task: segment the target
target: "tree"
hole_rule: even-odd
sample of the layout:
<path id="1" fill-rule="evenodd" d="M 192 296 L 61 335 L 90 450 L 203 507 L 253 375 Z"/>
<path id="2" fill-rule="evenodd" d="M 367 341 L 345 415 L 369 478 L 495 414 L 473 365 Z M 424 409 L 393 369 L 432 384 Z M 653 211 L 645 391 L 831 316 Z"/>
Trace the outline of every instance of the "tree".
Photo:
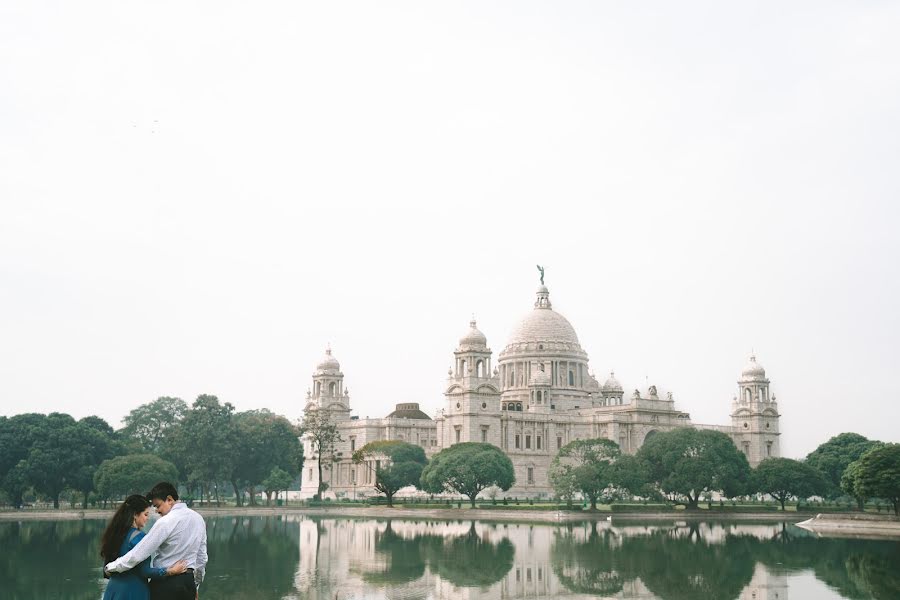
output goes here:
<path id="1" fill-rule="evenodd" d="M 149 454 L 135 454 L 112 458 L 101 463 L 94 474 L 94 486 L 99 496 L 104 499 L 114 499 L 133 494 L 144 494 L 160 481 L 168 481 L 176 485 L 178 478 L 178 473 L 175 465 L 155 455 Z"/>
<path id="2" fill-rule="evenodd" d="M 313 459 L 317 459 L 318 477 L 318 486 L 315 499 L 320 500 L 323 492 L 327 489 L 327 485 L 323 480 L 323 469 L 330 469 L 334 458 L 336 444 L 342 441 L 338 428 L 334 422 L 330 411 L 318 408 L 313 404 L 308 404 L 304 412 L 304 417 L 301 426 L 301 431 L 305 438 L 309 440 L 313 454 Z"/>
<path id="3" fill-rule="evenodd" d="M 785 508 L 785 502 L 794 496 L 800 499 L 822 494 L 828 489 L 828 483 L 823 475 L 816 469 L 805 463 L 788 458 L 770 457 L 762 461 L 753 472 L 753 486 L 757 491 L 771 496 L 781 503 L 782 512 Z"/>
<path id="4" fill-rule="evenodd" d="M 657 486 L 662 493 L 683 495 L 687 498 L 688 508 L 696 508 L 701 495 L 705 492 L 720 491 L 729 498 L 747 492 L 751 471 L 746 457 L 738 450 L 729 436 L 718 431 L 689 428 L 679 428 L 671 431 L 658 433 L 646 441 L 636 454 L 646 469 L 648 480 Z"/>
<path id="5" fill-rule="evenodd" d="M 271 502 L 271 497 L 274 492 L 277 501 L 278 492 L 282 490 L 287 490 L 293 479 L 289 473 L 276 466 L 272 470 L 266 479 L 262 482 L 263 488 L 267 496 L 266 503 L 268 506 Z"/>
<path id="6" fill-rule="evenodd" d="M 199 395 L 179 424 L 174 427 L 164 457 L 174 463 L 189 483 L 200 483 L 202 496 L 205 489 L 208 500 L 210 486 L 215 485 L 216 500 L 218 501 L 218 488 L 216 482 L 227 475 L 232 467 L 234 439 L 234 428 L 232 422 L 234 407 L 229 403 L 220 403 L 217 397 L 212 395 Z"/>
<path id="7" fill-rule="evenodd" d="M 858 460 L 849 464 L 843 472 L 841 480 L 841 489 L 856 500 L 858 510 L 863 512 L 865 502 L 867 498 L 858 488 L 857 484 L 860 471 L 860 462 Z"/>
<path id="8" fill-rule="evenodd" d="M 820 445 L 806 457 L 806 463 L 820 471 L 825 477 L 829 485 L 826 494 L 830 497 L 835 497 L 841 494 L 841 478 L 848 465 L 857 460 L 865 453 L 880 442 L 874 441 L 855 433 L 841 433 Z"/>
<path id="9" fill-rule="evenodd" d="M 167 434 L 184 418 L 188 411 L 188 405 L 184 400 L 174 397 L 162 396 L 153 401 L 144 404 L 132 410 L 124 419 L 124 426 L 121 433 L 124 438 L 132 440 L 146 453 L 158 453 L 162 448 Z"/>
<path id="10" fill-rule="evenodd" d="M 596 510 L 598 500 L 614 486 L 611 467 L 621 453 L 617 444 L 610 440 L 602 438 L 575 440 L 562 447 L 552 462 L 549 474 L 551 483 L 562 498 L 572 488 L 578 489 L 590 503 L 591 510 Z"/>
<path id="11" fill-rule="evenodd" d="M 13 505 L 18 508 L 22 506 L 24 492 L 31 485 L 27 478 L 26 459 L 31 450 L 46 424 L 47 417 L 41 414 L 29 413 L 6 417 L 0 417 L 0 486 L 8 495 Z"/>
<path id="12" fill-rule="evenodd" d="M 255 491 L 276 467 L 289 475 L 299 473 L 298 455 L 302 455 L 302 446 L 299 441 L 297 428 L 284 417 L 264 409 L 238 413 L 233 416 L 232 423 L 234 430 L 231 441 L 228 479 L 234 488 L 238 506 L 242 504 L 242 489 L 246 488 L 252 505 L 256 504 Z"/>
<path id="13" fill-rule="evenodd" d="M 455 444 L 438 452 L 424 469 L 421 476 L 421 489 L 430 493 L 453 492 L 468 496 L 473 508 L 477 496 L 484 488 L 494 485 L 506 492 L 515 482 L 515 473 L 512 463 L 506 454 L 495 446 L 486 443 L 464 442 Z"/>
<path id="14" fill-rule="evenodd" d="M 873 448 L 864 454 L 854 465 L 853 474 L 853 488 L 860 496 L 882 498 L 887 500 L 892 504 L 895 514 L 900 516 L 900 444 L 890 443 Z"/>
<path id="15" fill-rule="evenodd" d="M 388 506 L 392 507 L 393 496 L 401 489 L 408 486 L 418 485 L 424 468 L 427 463 L 424 449 L 419 446 L 396 440 L 370 442 L 353 454 L 353 461 L 358 464 L 367 459 L 380 456 L 385 457 L 376 468 L 374 488 L 379 492 L 385 494 Z"/>

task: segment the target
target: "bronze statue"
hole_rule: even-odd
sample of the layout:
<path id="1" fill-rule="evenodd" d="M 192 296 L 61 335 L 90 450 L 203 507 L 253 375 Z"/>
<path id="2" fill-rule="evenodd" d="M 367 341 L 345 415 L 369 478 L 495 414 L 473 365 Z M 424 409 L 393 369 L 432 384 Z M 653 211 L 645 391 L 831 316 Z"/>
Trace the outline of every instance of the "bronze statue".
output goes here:
<path id="1" fill-rule="evenodd" d="M 537 269 L 539 270 L 540 274 L 540 282 L 543 287 L 544 283 L 544 269 L 541 265 L 537 265 Z"/>

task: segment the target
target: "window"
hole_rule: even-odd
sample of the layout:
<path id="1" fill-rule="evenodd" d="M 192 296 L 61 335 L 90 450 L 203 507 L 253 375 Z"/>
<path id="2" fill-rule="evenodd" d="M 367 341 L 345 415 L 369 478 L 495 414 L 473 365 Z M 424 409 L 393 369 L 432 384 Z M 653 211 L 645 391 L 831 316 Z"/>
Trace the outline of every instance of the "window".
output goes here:
<path id="1" fill-rule="evenodd" d="M 530 485 L 534 483 L 533 471 L 533 467 L 528 467 L 527 470 L 527 481 Z"/>
<path id="2" fill-rule="evenodd" d="M 455 430 L 455 439 L 458 444 L 461 440 L 461 430 L 458 426 Z"/>
<path id="3" fill-rule="evenodd" d="M 537 436 L 536 439 L 536 449 L 540 450 L 542 447 L 542 436 Z"/>
<path id="4" fill-rule="evenodd" d="M 559 436 L 557 438 L 557 449 L 561 449 L 562 445 L 562 438 L 563 437 Z"/>
<path id="5" fill-rule="evenodd" d="M 483 442 L 487 442 L 487 438 L 488 430 L 487 428 L 482 428 L 481 433 L 481 441 Z"/>
<path id="6" fill-rule="evenodd" d="M 568 383 L 570 386 L 574 386 L 574 371 L 569 371 L 568 376 Z"/>
<path id="7" fill-rule="evenodd" d="M 521 435 L 517 434 L 515 436 L 515 448 L 518 449 L 520 448 L 520 436 Z"/>
<path id="8" fill-rule="evenodd" d="M 351 481 L 353 485 L 356 485 L 356 472 L 355 470 L 351 470 Z"/>
<path id="9" fill-rule="evenodd" d="M 526 435 L 525 438 L 525 449 L 530 449 L 531 447 L 531 435 Z"/>
<path id="10" fill-rule="evenodd" d="M 767 442 L 766 447 L 766 455 L 768 456 L 772 456 L 772 442 Z"/>
<path id="11" fill-rule="evenodd" d="M 350 440 L 350 451 L 353 452 L 355 451 L 355 441 L 356 443 L 355 437 L 351 437 Z"/>
<path id="12" fill-rule="evenodd" d="M 742 445 L 743 453 L 744 451 L 745 455 L 749 455 L 750 451 L 750 446 L 749 442 L 744 442 Z"/>

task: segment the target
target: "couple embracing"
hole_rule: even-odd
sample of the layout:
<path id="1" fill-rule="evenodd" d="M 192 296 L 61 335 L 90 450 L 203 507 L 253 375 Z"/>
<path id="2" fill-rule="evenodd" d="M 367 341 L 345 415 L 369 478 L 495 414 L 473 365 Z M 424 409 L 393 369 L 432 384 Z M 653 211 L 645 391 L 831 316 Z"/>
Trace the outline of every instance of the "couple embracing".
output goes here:
<path id="1" fill-rule="evenodd" d="M 169 482 L 159 482 L 146 496 L 134 495 L 128 497 L 117 510 L 103 534 L 100 553 L 106 563 L 103 574 L 110 578 L 102 600 L 194 600 L 198 598 L 198 589 L 203 577 L 208 559 L 206 525 L 201 516 L 178 500 L 178 490 Z M 151 504 L 160 516 L 147 535 L 142 530 L 149 518 Z"/>

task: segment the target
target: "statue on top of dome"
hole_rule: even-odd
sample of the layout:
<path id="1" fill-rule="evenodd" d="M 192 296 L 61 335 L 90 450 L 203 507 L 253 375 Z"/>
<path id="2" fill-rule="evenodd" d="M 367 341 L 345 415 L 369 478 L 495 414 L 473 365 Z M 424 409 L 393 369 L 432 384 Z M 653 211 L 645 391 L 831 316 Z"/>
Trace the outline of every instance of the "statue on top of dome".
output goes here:
<path id="1" fill-rule="evenodd" d="M 537 269 L 539 270 L 540 274 L 540 282 L 543 287 L 544 284 L 544 273 L 545 269 L 541 265 L 537 265 Z"/>

